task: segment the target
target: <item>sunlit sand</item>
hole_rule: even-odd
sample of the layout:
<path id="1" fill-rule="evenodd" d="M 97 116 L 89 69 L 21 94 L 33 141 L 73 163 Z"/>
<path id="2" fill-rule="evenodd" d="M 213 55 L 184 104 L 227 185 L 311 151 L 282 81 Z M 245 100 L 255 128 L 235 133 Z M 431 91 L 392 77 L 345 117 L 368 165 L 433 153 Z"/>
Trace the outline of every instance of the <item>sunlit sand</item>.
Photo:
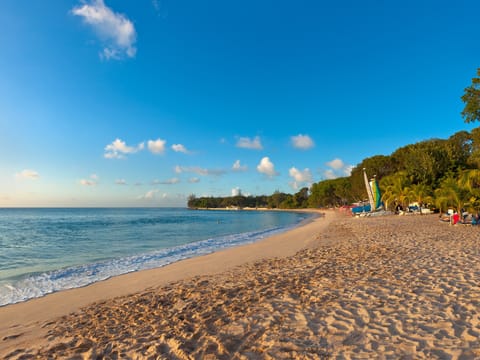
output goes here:
<path id="1" fill-rule="evenodd" d="M 99 355 L 111 358 L 220 359 L 310 359 L 339 358 L 474 359 L 480 357 L 480 228 L 466 226 L 450 226 L 439 221 L 437 216 L 391 216 L 357 219 L 330 212 L 326 216 L 294 230 L 257 243 L 182 262 L 160 269 L 122 276 L 81 289 L 61 293 L 0 309 L 0 356 L 15 358 L 28 355 L 39 358 L 94 358 Z"/>

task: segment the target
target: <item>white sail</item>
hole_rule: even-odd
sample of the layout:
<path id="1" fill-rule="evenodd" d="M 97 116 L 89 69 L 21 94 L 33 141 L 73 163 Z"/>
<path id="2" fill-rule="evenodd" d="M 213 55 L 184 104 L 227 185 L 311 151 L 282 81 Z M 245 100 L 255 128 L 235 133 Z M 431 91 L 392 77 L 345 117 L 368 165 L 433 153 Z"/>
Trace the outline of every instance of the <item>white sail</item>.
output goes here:
<path id="1" fill-rule="evenodd" d="M 366 173 L 365 168 L 363 169 L 364 175 L 364 179 L 367 192 L 369 201 L 371 207 L 371 211 L 374 211 L 376 207 L 375 208 L 375 203 L 373 194 L 372 189 L 368 180 L 367 174 Z"/>

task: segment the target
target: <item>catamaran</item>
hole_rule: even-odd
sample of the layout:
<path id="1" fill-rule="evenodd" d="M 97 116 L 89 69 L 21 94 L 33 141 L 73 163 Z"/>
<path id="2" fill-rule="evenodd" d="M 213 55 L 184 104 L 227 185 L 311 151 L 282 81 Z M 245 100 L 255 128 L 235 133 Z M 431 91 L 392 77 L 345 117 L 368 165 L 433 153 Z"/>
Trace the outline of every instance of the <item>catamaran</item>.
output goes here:
<path id="1" fill-rule="evenodd" d="M 366 172 L 365 167 L 363 170 L 364 180 L 368 197 L 368 204 L 352 208 L 352 215 L 358 215 L 362 214 L 366 216 L 382 212 L 385 213 L 383 204 L 381 200 L 381 194 L 378 182 L 375 175 L 369 182 Z"/>

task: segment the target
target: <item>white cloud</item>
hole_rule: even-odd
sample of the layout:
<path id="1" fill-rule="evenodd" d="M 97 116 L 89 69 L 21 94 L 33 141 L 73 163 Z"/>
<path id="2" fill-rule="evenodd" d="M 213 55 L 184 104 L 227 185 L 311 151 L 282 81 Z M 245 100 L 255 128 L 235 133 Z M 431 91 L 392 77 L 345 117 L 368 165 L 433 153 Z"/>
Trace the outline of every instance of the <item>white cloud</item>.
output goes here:
<path id="1" fill-rule="evenodd" d="M 324 171 L 324 177 L 327 179 L 334 179 L 339 177 L 350 176 L 353 166 L 351 165 L 346 164 L 341 160 L 342 159 L 336 158 L 331 161 L 326 163 L 326 165 L 331 168 Z"/>
<path id="2" fill-rule="evenodd" d="M 302 185 L 307 185 L 309 186 L 313 181 L 312 175 L 310 169 L 306 168 L 302 171 L 299 170 L 294 167 L 291 167 L 289 171 L 289 175 L 293 178 L 293 182 L 290 183 L 293 189 L 297 189 Z"/>
<path id="3" fill-rule="evenodd" d="M 186 154 L 190 153 L 189 152 L 184 145 L 180 144 L 174 144 L 170 147 L 176 152 L 181 152 Z"/>
<path id="4" fill-rule="evenodd" d="M 296 148 L 304 150 L 310 149 L 310 148 L 314 147 L 314 143 L 310 136 L 300 134 L 296 136 L 292 136 L 291 139 L 292 145 Z"/>
<path id="5" fill-rule="evenodd" d="M 343 171 L 343 175 L 346 176 L 350 176 L 352 171 L 354 167 L 353 165 L 347 165 L 341 170 Z"/>
<path id="6" fill-rule="evenodd" d="M 83 186 L 95 186 L 99 183 L 98 182 L 99 177 L 95 174 L 91 174 L 93 175 L 90 175 L 89 179 L 82 179 L 78 182 Z"/>
<path id="7" fill-rule="evenodd" d="M 120 185 L 126 185 L 127 183 L 125 179 L 117 179 L 116 181 L 115 179 L 115 184 Z"/>
<path id="8" fill-rule="evenodd" d="M 231 196 L 238 196 L 242 194 L 241 191 L 242 190 L 238 187 L 236 187 L 232 189 L 231 192 Z"/>
<path id="9" fill-rule="evenodd" d="M 209 169 L 198 167 L 186 167 L 177 165 L 174 170 L 176 174 L 185 173 L 194 173 L 198 175 L 207 176 L 211 175 L 218 176 L 222 175 L 226 173 L 226 171 L 221 169 Z"/>
<path id="10" fill-rule="evenodd" d="M 97 184 L 97 182 L 92 180 L 86 179 L 82 179 L 79 181 L 81 185 L 86 186 L 96 186 Z"/>
<path id="11" fill-rule="evenodd" d="M 199 183 L 200 181 L 200 179 L 196 177 L 193 177 L 189 179 L 188 182 L 191 183 Z"/>
<path id="12" fill-rule="evenodd" d="M 125 142 L 118 138 L 104 148 L 105 152 L 104 157 L 110 159 L 121 159 L 125 158 L 124 154 L 131 154 L 143 150 L 144 146 L 143 142 L 136 147 L 128 146 Z"/>
<path id="13" fill-rule="evenodd" d="M 259 136 L 257 136 L 253 139 L 248 138 L 250 137 L 240 137 L 238 141 L 237 142 L 236 146 L 240 148 L 250 149 L 259 150 L 263 149 Z"/>
<path id="14" fill-rule="evenodd" d="M 334 179 L 338 177 L 332 169 L 329 169 L 324 171 L 324 177 L 327 179 Z"/>
<path id="15" fill-rule="evenodd" d="M 148 149 L 154 154 L 163 154 L 165 151 L 166 140 L 164 140 L 159 138 L 156 140 L 149 140 L 147 143 Z"/>
<path id="16" fill-rule="evenodd" d="M 146 193 L 136 198 L 139 200 L 150 200 L 154 199 L 156 195 L 159 191 L 157 190 L 151 190 Z"/>
<path id="17" fill-rule="evenodd" d="M 158 180 L 154 180 L 152 183 L 153 185 L 157 185 L 161 184 L 166 185 L 171 185 L 180 183 L 180 179 L 176 177 L 170 179 L 162 181 Z"/>
<path id="18" fill-rule="evenodd" d="M 270 177 L 272 177 L 278 175 L 274 168 L 274 164 L 270 161 L 269 157 L 263 157 L 257 167 L 257 171 Z"/>
<path id="19" fill-rule="evenodd" d="M 345 166 L 344 162 L 340 159 L 337 158 L 331 161 L 326 163 L 326 165 L 330 167 L 335 170 L 339 170 L 343 168 Z"/>
<path id="20" fill-rule="evenodd" d="M 236 160 L 232 166 L 232 170 L 235 171 L 239 172 L 242 171 L 247 171 L 248 167 L 245 165 L 241 165 L 240 160 Z"/>
<path id="21" fill-rule="evenodd" d="M 40 176 L 38 172 L 34 170 L 30 169 L 25 169 L 20 172 L 15 174 L 15 177 L 18 179 L 38 179 Z"/>
<path id="22" fill-rule="evenodd" d="M 133 23 L 122 14 L 116 13 L 113 10 L 106 6 L 103 0 L 93 0 L 89 3 L 85 2 L 81 5 L 75 7 L 71 10 L 74 15 L 82 17 L 85 23 L 91 26 L 98 35 L 105 46 L 100 55 L 103 59 L 121 59 L 125 56 L 132 58 L 136 55 L 136 49 L 135 44 L 137 35 Z"/>

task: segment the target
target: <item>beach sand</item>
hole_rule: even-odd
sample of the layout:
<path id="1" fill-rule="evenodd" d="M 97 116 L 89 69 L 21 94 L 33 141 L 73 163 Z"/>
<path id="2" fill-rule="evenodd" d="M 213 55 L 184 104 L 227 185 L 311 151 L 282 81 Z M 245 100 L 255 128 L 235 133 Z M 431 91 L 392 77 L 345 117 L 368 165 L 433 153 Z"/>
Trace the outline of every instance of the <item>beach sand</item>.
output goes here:
<path id="1" fill-rule="evenodd" d="M 440 223 L 437 216 L 389 216 L 354 219 L 330 211 L 325 218 L 318 218 L 309 224 L 254 244 L 184 261 L 159 269 L 122 276 L 81 289 L 62 292 L 24 303 L 0 308 L 0 356 L 15 359 L 45 358 L 172 359 L 480 359 L 480 228 Z"/>

